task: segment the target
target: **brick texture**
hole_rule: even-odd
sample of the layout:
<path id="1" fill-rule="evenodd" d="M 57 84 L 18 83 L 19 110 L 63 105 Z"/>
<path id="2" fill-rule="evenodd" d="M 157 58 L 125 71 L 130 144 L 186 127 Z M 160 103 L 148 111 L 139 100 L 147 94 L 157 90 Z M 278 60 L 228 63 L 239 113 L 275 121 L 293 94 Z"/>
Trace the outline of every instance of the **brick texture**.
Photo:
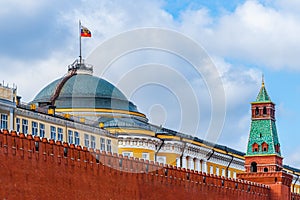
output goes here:
<path id="1" fill-rule="evenodd" d="M 243 200 L 257 199 L 270 200 L 271 191 L 269 186 L 242 180 L 229 179 L 225 178 L 166 165 L 161 165 L 152 162 L 103 153 L 98 151 L 90 150 L 65 143 L 50 141 L 29 135 L 19 134 L 15 132 L 4 131 L 0 131 L 0 199 L 195 199 L 218 200 L 230 200 L 234 199 Z M 296 195 L 295 199 L 300 199 Z"/>

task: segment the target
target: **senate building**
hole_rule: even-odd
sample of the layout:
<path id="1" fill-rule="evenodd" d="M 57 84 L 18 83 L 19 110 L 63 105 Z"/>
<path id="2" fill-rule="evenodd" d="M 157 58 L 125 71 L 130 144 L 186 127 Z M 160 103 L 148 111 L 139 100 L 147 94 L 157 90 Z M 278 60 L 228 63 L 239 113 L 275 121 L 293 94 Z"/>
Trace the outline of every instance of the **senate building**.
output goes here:
<path id="1" fill-rule="evenodd" d="M 257 96 L 251 104 L 251 120 L 247 151 L 242 152 L 223 145 L 210 143 L 200 138 L 190 136 L 190 135 L 149 123 L 147 116 L 139 111 L 136 105 L 132 102 L 114 85 L 103 79 L 93 75 L 93 67 L 83 62 L 76 61 L 67 68 L 67 73 L 42 88 L 32 101 L 23 104 L 16 88 L 0 85 L 0 96 L 1 132 L 14 132 L 16 137 L 37 138 L 60 143 L 93 151 L 103 152 L 121 156 L 174 167 L 221 177 L 227 180 L 247 180 L 267 185 L 270 183 L 265 176 L 274 177 L 275 183 L 282 177 L 291 177 L 286 183 L 291 193 L 300 193 L 300 169 L 289 166 L 283 164 L 283 157 L 281 153 L 281 147 L 276 127 L 275 106 L 267 92 L 264 81 L 263 82 Z M 224 185 L 223 181 L 220 187 Z"/>

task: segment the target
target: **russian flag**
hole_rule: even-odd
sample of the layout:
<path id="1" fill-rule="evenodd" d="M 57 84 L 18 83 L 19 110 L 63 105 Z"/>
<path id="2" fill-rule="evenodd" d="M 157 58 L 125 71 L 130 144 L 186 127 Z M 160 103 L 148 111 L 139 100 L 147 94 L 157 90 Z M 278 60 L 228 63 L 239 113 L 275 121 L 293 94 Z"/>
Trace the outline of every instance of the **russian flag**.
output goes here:
<path id="1" fill-rule="evenodd" d="M 83 26 L 81 26 L 81 37 L 91 37 L 91 31 L 87 28 Z"/>

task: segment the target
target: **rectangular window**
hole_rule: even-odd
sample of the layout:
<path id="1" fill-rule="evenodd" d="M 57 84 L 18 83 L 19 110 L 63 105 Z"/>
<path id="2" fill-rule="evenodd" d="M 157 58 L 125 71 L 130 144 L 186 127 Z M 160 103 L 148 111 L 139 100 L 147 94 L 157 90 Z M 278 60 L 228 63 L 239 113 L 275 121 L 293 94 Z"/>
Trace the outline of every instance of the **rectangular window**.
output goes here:
<path id="1" fill-rule="evenodd" d="M 84 135 L 84 145 L 87 147 L 89 147 L 89 135 L 85 134 Z"/>
<path id="2" fill-rule="evenodd" d="M 233 172 L 233 178 L 236 178 L 236 172 Z"/>
<path id="3" fill-rule="evenodd" d="M 216 167 L 216 175 L 219 176 L 219 167 Z"/>
<path id="4" fill-rule="evenodd" d="M 22 119 L 22 133 L 27 134 L 28 132 L 28 120 L 24 119 Z"/>
<path id="5" fill-rule="evenodd" d="M 101 151 L 105 151 L 105 139 L 104 138 L 100 138 L 100 149 Z"/>
<path id="6" fill-rule="evenodd" d="M 45 136 L 45 125 L 41 123 L 39 124 L 40 126 L 40 134 L 39 132 L 40 136 L 40 137 L 44 138 Z"/>
<path id="7" fill-rule="evenodd" d="M 109 139 L 107 139 L 107 152 L 112 152 L 111 144 L 111 140 Z"/>
<path id="8" fill-rule="evenodd" d="M 33 121 L 32 122 L 32 135 L 34 136 L 38 134 L 38 123 Z"/>
<path id="9" fill-rule="evenodd" d="M 56 127 L 52 126 L 50 128 L 50 135 L 51 137 L 49 138 L 56 140 Z"/>
<path id="10" fill-rule="evenodd" d="M 125 156 L 129 157 L 133 157 L 133 152 L 122 152 L 122 154 L 125 158 Z"/>
<path id="11" fill-rule="evenodd" d="M 229 179 L 231 176 L 231 172 L 232 171 L 228 170 L 228 175 Z"/>
<path id="12" fill-rule="evenodd" d="M 68 142 L 69 144 L 73 144 L 73 131 L 72 130 L 68 130 Z"/>
<path id="13" fill-rule="evenodd" d="M 208 173 L 213 174 L 213 166 L 210 166 L 210 172 Z"/>
<path id="14" fill-rule="evenodd" d="M 143 152 L 142 155 L 142 159 L 147 160 L 149 160 L 149 153 Z"/>
<path id="15" fill-rule="evenodd" d="M 8 123 L 8 118 L 7 114 L 1 114 L 1 128 L 3 129 L 7 129 Z"/>
<path id="16" fill-rule="evenodd" d="M 76 131 L 74 132 L 75 138 L 75 145 L 79 145 L 80 143 L 79 133 Z"/>
<path id="17" fill-rule="evenodd" d="M 225 177 L 225 170 L 226 169 L 222 168 L 222 176 Z"/>
<path id="18" fill-rule="evenodd" d="M 91 135 L 91 148 L 95 149 L 95 136 Z"/>
<path id="19" fill-rule="evenodd" d="M 19 132 L 20 132 L 20 118 L 16 118 L 16 131 Z"/>
<path id="20" fill-rule="evenodd" d="M 57 130 L 58 134 L 58 139 L 59 141 L 63 141 L 63 129 L 62 128 L 58 128 Z"/>

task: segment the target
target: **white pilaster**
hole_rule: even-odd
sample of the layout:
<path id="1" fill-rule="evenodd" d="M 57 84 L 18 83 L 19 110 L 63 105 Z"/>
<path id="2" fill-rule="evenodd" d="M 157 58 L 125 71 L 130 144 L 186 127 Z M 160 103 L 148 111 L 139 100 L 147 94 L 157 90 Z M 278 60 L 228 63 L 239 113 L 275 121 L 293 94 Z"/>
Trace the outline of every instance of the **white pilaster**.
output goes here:
<path id="1" fill-rule="evenodd" d="M 195 170 L 199 172 L 200 170 L 200 160 L 196 158 L 195 161 Z"/>
<path id="2" fill-rule="evenodd" d="M 182 156 L 182 166 L 180 167 L 184 168 L 187 168 L 187 160 L 186 156 Z"/>
<path id="3" fill-rule="evenodd" d="M 207 164 L 206 160 L 202 160 L 202 172 L 208 173 L 207 172 Z"/>

